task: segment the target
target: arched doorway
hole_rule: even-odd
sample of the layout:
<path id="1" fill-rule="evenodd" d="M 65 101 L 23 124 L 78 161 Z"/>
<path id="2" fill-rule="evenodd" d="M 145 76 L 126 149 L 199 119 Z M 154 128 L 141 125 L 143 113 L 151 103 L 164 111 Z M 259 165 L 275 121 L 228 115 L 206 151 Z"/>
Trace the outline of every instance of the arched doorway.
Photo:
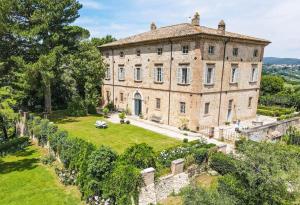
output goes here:
<path id="1" fill-rule="evenodd" d="M 142 114 L 142 98 L 140 94 L 141 93 L 136 92 L 138 93 L 135 93 L 134 98 L 134 113 L 137 117 L 138 116 Z"/>

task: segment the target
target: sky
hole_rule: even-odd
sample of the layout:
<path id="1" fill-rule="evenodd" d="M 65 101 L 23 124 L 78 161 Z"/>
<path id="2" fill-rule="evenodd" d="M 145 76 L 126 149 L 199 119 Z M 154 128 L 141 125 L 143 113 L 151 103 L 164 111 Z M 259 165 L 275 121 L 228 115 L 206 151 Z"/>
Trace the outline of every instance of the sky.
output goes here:
<path id="1" fill-rule="evenodd" d="M 200 14 L 200 24 L 207 27 L 216 28 L 220 20 L 224 19 L 227 31 L 235 32 L 245 34 L 270 40 L 272 43 L 266 47 L 265 56 L 270 57 L 279 57 L 300 58 L 300 0 L 78 0 L 84 6 L 80 11 L 80 16 L 74 23 L 89 30 L 92 37 L 102 37 L 108 34 L 118 38 L 122 38 L 150 30 L 150 23 L 155 22 L 158 27 L 166 26 L 179 23 L 190 22 L 190 17 L 192 17 L 197 10 Z"/>

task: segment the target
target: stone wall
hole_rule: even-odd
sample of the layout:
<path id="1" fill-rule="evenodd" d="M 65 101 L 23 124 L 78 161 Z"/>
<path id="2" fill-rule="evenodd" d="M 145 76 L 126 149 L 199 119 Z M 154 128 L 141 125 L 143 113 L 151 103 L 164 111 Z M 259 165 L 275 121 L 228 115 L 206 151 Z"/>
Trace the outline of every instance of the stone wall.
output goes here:
<path id="1" fill-rule="evenodd" d="M 148 168 L 142 171 L 141 173 L 144 180 L 144 185 L 141 189 L 139 197 L 139 205 L 143 205 L 156 204 L 160 201 L 168 197 L 170 194 L 175 193 L 175 194 L 179 193 L 181 188 L 188 186 L 190 183 L 190 179 L 201 172 L 197 167 L 191 167 L 186 171 L 183 170 L 184 166 L 184 159 L 179 159 L 172 162 L 171 169 L 172 173 L 166 176 L 160 177 L 158 180 L 154 181 L 155 169 L 153 168 Z"/>
<path id="2" fill-rule="evenodd" d="M 242 135 L 247 137 L 252 140 L 257 141 L 270 140 L 274 140 L 279 138 L 286 133 L 287 129 L 291 126 L 296 126 L 300 124 L 300 118 L 296 117 L 298 118 L 293 118 L 268 124 L 259 126 L 257 127 L 246 130 L 241 133 Z"/>

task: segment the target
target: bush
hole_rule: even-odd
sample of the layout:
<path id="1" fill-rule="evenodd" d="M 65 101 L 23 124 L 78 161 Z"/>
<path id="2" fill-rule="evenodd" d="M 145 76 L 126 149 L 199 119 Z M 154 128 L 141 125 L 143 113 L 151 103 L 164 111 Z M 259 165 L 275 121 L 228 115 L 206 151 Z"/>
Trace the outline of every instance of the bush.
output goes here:
<path id="1" fill-rule="evenodd" d="M 122 113 L 119 113 L 120 122 L 121 124 L 125 123 L 124 118 L 125 120 L 126 116 L 125 112 L 120 112 Z"/>
<path id="2" fill-rule="evenodd" d="M 109 175 L 113 169 L 114 167 L 115 162 L 117 158 L 117 154 L 108 147 L 102 146 L 100 148 L 92 152 L 90 156 L 88 158 L 86 171 L 81 170 L 80 176 L 78 180 L 78 184 L 80 185 L 80 189 L 84 195 L 84 199 L 94 195 L 100 196 L 102 195 L 103 187 L 103 182 Z M 93 184 L 93 186 L 89 185 Z"/>
<path id="3" fill-rule="evenodd" d="M 206 148 L 198 148 L 200 149 L 196 149 L 194 153 L 195 161 L 197 164 L 201 164 L 207 159 L 208 155 L 208 149 Z"/>
<path id="4" fill-rule="evenodd" d="M 113 103 L 111 103 L 113 102 L 109 103 L 104 107 L 106 108 L 110 111 L 114 111 L 115 108 Z"/>
<path id="5" fill-rule="evenodd" d="M 216 152 L 211 155 L 209 165 L 212 169 L 216 171 L 222 175 L 224 175 L 230 173 L 234 173 L 235 171 L 235 164 L 234 159 L 220 152 Z"/>
<path id="6" fill-rule="evenodd" d="M 41 159 L 41 162 L 46 165 L 50 165 L 56 160 L 54 156 L 50 154 L 46 156 Z"/>
<path id="7" fill-rule="evenodd" d="M 28 146 L 29 144 L 29 138 L 27 137 L 20 137 L 18 138 L 14 138 L 8 141 L 6 141 L 2 143 L 0 143 L 0 152 L 1 156 L 6 155 L 4 154 L 10 153 L 21 150 Z"/>
<path id="8" fill-rule="evenodd" d="M 77 97 L 79 98 L 72 99 L 71 102 L 68 103 L 67 108 L 67 114 L 71 116 L 77 116 L 75 117 L 82 116 L 86 116 L 88 114 L 88 110 L 84 102 L 81 98 Z"/>
<path id="9" fill-rule="evenodd" d="M 184 138 L 183 141 L 183 143 L 188 143 L 188 139 L 186 138 Z"/>
<path id="10" fill-rule="evenodd" d="M 128 120 L 126 120 L 126 124 L 130 124 L 130 121 Z"/>
<path id="11" fill-rule="evenodd" d="M 108 117 L 109 109 L 108 108 L 104 108 L 103 111 L 104 117 Z"/>
<path id="12" fill-rule="evenodd" d="M 144 169 L 151 167 L 156 167 L 156 157 L 152 147 L 151 147 L 145 143 L 141 143 L 143 144 L 137 144 L 126 149 L 123 155 L 122 156 L 122 160 L 137 167 L 137 168 Z"/>
<path id="13" fill-rule="evenodd" d="M 138 200 L 139 188 L 142 184 L 142 180 L 140 172 L 140 170 L 134 166 L 130 164 L 124 164 L 123 162 L 119 162 L 113 170 L 109 177 L 105 180 L 104 191 L 104 198 L 111 198 L 114 203 L 111 204 L 132 204 L 131 202 L 131 198 L 133 198 L 136 204 Z"/>
<path id="14" fill-rule="evenodd" d="M 89 114 L 97 114 L 97 110 L 95 105 L 90 103 L 87 105 L 87 110 Z"/>

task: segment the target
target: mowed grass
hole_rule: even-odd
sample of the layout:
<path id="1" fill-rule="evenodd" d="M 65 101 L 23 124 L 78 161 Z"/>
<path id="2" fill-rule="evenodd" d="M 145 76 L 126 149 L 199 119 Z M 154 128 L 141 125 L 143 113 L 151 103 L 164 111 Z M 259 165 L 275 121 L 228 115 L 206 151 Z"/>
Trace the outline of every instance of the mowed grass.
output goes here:
<path id="1" fill-rule="evenodd" d="M 85 140 L 94 144 L 98 146 L 103 145 L 109 146 L 119 153 L 121 153 L 127 148 L 135 144 L 146 143 L 154 148 L 155 151 L 159 151 L 182 143 L 180 141 L 157 133 L 138 127 L 132 125 L 108 123 L 108 129 L 100 129 L 95 127 L 96 120 L 104 120 L 102 116 L 98 115 L 91 115 L 83 117 L 67 117 L 59 113 L 54 113 L 50 118 L 50 120 L 56 123 L 60 129 L 68 131 L 69 135 L 72 137 L 77 137 Z"/>
<path id="2" fill-rule="evenodd" d="M 35 146 L 30 146 L 24 151 L 20 151 L 16 153 L 0 158 L 0 204 L 3 205 L 72 205 L 83 204 L 80 200 L 80 194 L 76 187 L 68 186 L 70 187 L 64 187 L 58 180 L 53 168 L 48 167 L 40 163 L 40 158 L 42 153 L 41 149 Z"/>

